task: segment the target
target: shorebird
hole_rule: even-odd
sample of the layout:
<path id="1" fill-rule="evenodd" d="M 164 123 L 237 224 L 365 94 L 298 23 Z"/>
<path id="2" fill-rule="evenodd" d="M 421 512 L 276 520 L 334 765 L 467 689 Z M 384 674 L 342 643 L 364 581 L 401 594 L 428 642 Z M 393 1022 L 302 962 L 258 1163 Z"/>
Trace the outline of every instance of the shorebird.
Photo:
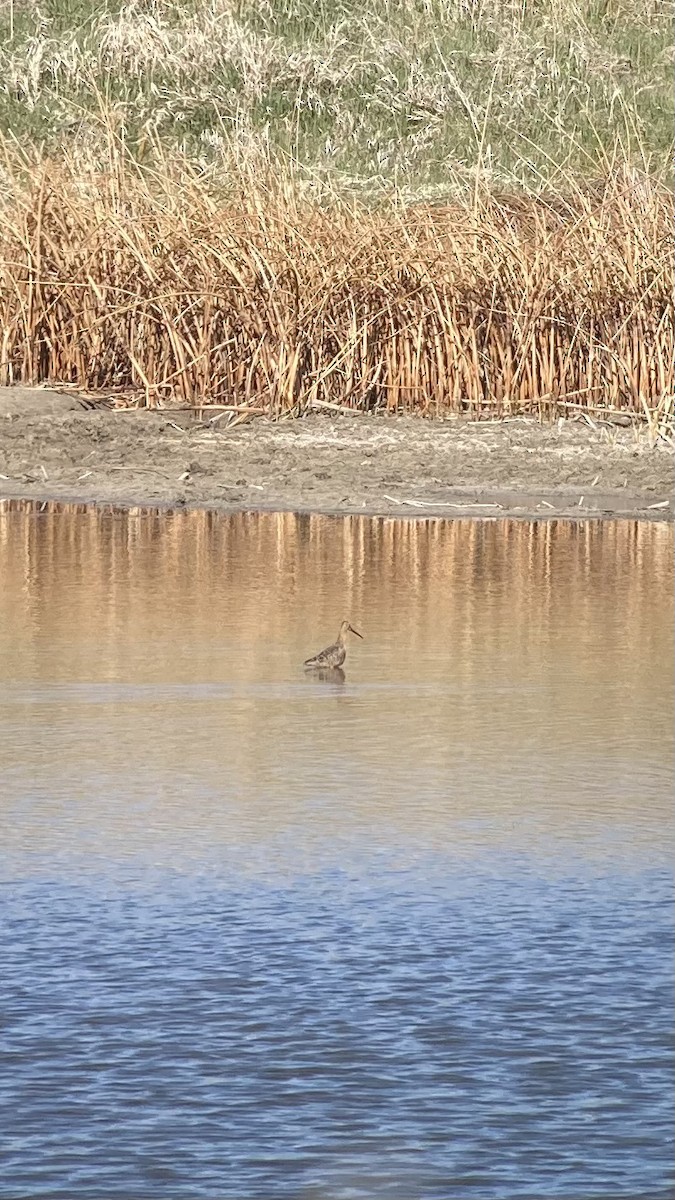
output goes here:
<path id="1" fill-rule="evenodd" d="M 345 635 L 348 631 L 362 639 L 363 635 L 353 628 L 347 621 L 343 619 L 336 641 L 313 657 L 305 661 L 304 665 L 305 669 L 316 669 L 323 670 L 340 668 L 345 661 L 346 655 Z"/>

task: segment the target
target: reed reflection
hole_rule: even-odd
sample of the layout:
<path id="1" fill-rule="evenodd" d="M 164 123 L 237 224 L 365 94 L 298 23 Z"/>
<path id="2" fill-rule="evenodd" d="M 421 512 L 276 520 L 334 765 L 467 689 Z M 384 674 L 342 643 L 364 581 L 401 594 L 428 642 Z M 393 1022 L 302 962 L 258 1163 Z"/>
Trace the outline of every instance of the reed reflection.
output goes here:
<path id="1" fill-rule="evenodd" d="M 340 811 L 341 837 L 402 837 L 436 849 L 463 843 L 479 825 L 494 844 L 540 836 L 537 830 L 601 846 L 610 822 L 628 824 L 635 840 L 657 848 L 672 765 L 672 528 L 668 524 L 343 519 L 287 514 L 113 513 L 67 508 L 58 512 L 0 514 L 0 726 L 0 770 L 12 774 L 23 826 L 8 833 L 48 842 L 67 814 L 78 834 L 107 854 L 162 845 L 168 855 L 198 841 L 201 848 L 290 836 L 307 849 L 334 835 L 335 812 Z M 342 669 L 304 675 L 302 660 L 346 614 L 363 635 Z M 42 807 L 30 808 L 37 789 Z"/>

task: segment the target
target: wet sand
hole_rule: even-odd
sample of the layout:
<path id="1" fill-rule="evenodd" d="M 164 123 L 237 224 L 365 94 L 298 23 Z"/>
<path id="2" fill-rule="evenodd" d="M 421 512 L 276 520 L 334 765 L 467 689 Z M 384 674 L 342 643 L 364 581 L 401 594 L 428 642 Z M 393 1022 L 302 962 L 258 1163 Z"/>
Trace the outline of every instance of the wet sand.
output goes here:
<path id="1" fill-rule="evenodd" d="M 543 424 L 529 418 L 475 422 L 463 419 L 428 421 L 415 417 L 323 414 L 275 423 L 259 417 L 242 424 L 229 414 L 197 420 L 193 414 L 171 410 L 156 412 L 84 407 L 77 397 L 40 389 L 0 389 L 0 500 L 55 500 L 130 506 L 202 507 L 226 511 L 236 509 L 285 510 L 383 515 L 639 517 L 664 520 L 673 518 L 673 452 L 665 445 L 650 446 L 645 427 L 592 419 Z"/>

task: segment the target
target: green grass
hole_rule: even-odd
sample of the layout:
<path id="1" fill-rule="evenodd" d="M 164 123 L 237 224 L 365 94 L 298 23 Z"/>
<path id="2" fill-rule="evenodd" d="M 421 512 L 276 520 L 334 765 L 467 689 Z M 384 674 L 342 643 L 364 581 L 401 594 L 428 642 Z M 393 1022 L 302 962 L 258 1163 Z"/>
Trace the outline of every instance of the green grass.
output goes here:
<path id="1" fill-rule="evenodd" d="M 283 159 L 302 175 L 368 197 L 397 192 L 407 198 L 440 198 L 474 182 L 478 163 L 483 181 L 494 190 L 559 186 L 563 179 L 607 174 L 613 154 L 658 173 L 668 172 L 673 133 L 672 52 L 672 4 L 663 0 L 229 0 L 131 0 L 41 0 L 41 4 L 0 1 L 0 131 L 45 149 L 92 155 L 105 146 L 104 112 L 131 151 L 143 158 L 155 142 L 200 161 L 206 173 L 222 171 L 233 154 L 248 162 Z"/>

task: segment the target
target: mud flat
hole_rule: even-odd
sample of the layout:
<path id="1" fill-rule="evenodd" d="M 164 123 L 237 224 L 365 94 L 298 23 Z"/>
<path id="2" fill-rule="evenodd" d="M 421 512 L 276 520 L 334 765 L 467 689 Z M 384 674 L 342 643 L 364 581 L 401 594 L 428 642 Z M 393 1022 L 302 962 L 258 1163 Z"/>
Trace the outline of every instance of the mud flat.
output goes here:
<path id="1" fill-rule="evenodd" d="M 274 423 L 260 417 L 242 424 L 230 415 L 196 417 L 188 412 L 85 408 L 78 397 L 41 389 L 0 389 L 0 499 L 77 501 L 118 505 L 185 506 L 218 509 L 290 510 L 385 515 L 635 517 L 673 519 L 673 452 L 664 444 L 650 446 L 645 427 L 592 419 L 543 424 L 529 418 L 476 422 L 460 419 L 432 421 L 414 417 L 322 414 Z"/>

